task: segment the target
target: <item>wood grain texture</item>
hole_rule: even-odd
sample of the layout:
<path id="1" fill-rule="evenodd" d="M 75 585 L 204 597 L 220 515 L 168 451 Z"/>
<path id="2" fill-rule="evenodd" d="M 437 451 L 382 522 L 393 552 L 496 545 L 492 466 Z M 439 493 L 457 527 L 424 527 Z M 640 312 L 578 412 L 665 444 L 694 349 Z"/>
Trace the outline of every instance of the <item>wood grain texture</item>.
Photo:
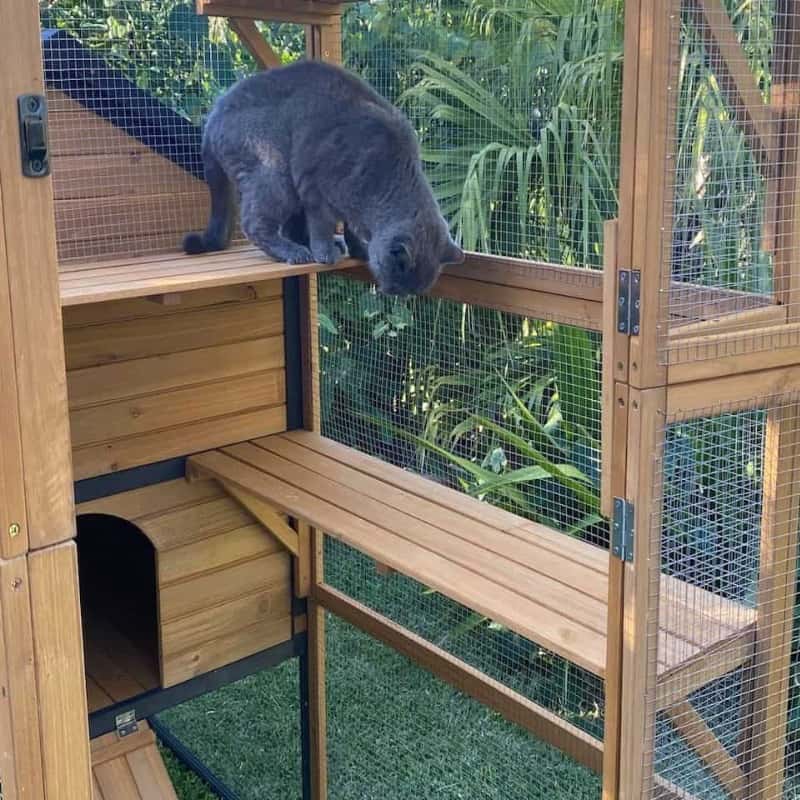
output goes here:
<path id="1" fill-rule="evenodd" d="M 42 68 L 38 7 L 33 4 L 3 3 L 0 7 L 0 47 L 5 65 L 0 75 L 0 175 L 2 179 L 2 227 L 5 246 L 5 267 L 1 275 L 9 281 L 0 298 L 7 292 L 12 310 L 12 324 L 27 516 L 29 546 L 37 549 L 74 536 L 74 520 L 63 344 L 61 334 L 61 314 L 58 287 L 52 188 L 50 179 L 25 178 L 20 168 L 17 97 L 26 93 L 43 93 Z"/>
<path id="2" fill-rule="evenodd" d="M 91 782 L 86 696 L 79 601 L 76 549 L 74 543 L 68 542 L 35 552 L 29 558 L 31 601 L 41 735 L 43 772 L 46 797 L 50 800 L 73 800 L 90 796 Z"/>
<path id="3" fill-rule="evenodd" d="M 274 68 L 281 65 L 280 59 L 272 49 L 256 26 L 252 19 L 232 17 L 228 20 L 230 27 L 234 30 L 255 60 L 260 69 Z"/>

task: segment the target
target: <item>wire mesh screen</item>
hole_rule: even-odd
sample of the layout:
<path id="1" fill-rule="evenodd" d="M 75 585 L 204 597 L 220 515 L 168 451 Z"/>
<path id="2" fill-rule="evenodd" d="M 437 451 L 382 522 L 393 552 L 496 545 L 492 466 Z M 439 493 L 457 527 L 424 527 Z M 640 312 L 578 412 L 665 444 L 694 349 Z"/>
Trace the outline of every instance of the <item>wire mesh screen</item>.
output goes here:
<path id="1" fill-rule="evenodd" d="M 800 415 L 797 396 L 766 401 L 747 411 L 711 410 L 700 418 L 667 420 L 657 475 L 663 499 L 653 530 L 653 545 L 660 554 L 660 569 L 654 569 L 652 595 L 657 608 L 648 646 L 657 657 L 657 680 L 648 697 L 654 731 L 652 753 L 654 778 L 644 794 L 656 798 L 794 798 L 800 790 L 798 719 L 800 699 L 794 676 L 800 659 L 795 610 L 798 550 L 798 516 L 797 451 Z"/>
<path id="2" fill-rule="evenodd" d="M 623 36 L 623 3 L 619 0 L 587 0 L 581 3 L 520 3 L 507 0 L 388 0 L 377 3 L 356 3 L 344 19 L 344 57 L 346 65 L 370 81 L 379 92 L 406 111 L 420 135 L 424 161 L 443 211 L 466 249 L 571 265 L 602 267 L 602 222 L 617 215 Z"/>
<path id="3" fill-rule="evenodd" d="M 255 68 L 251 57 L 224 19 L 197 16 L 192 0 L 112 0 L 40 0 L 44 71 L 48 100 L 58 253 L 60 261 L 89 260 L 112 256 L 132 256 L 179 250 L 184 233 L 206 226 L 208 199 L 200 153 L 202 121 L 217 95 Z M 288 59 L 298 56 L 303 47 L 302 27 L 266 26 L 265 33 Z"/>
<path id="4" fill-rule="evenodd" d="M 599 544 L 607 542 L 607 525 L 599 514 L 600 466 L 599 462 L 601 343 L 599 334 L 566 324 L 540 321 L 445 300 L 426 298 L 403 300 L 383 297 L 367 284 L 341 276 L 325 275 L 319 278 L 322 427 L 326 436 L 541 523 Z"/>
<path id="5" fill-rule="evenodd" d="M 788 321 L 796 321 L 800 297 L 796 293 L 798 246 L 795 233 L 798 109 L 790 90 L 799 65 L 797 43 L 800 18 L 790 2 L 768 0 L 740 3 L 733 0 L 676 0 L 670 52 L 671 68 L 669 95 L 671 125 L 666 166 L 670 198 L 665 207 L 663 254 L 670 281 L 664 287 L 661 317 L 663 357 L 668 361 L 710 358 L 742 351 L 742 339 L 749 339 L 749 349 L 767 349 L 777 340 L 769 334 Z M 699 348 L 691 337 L 719 333 L 718 339 Z M 796 344 L 798 340 L 793 334 L 781 344 Z"/>
<path id="6" fill-rule="evenodd" d="M 423 800 L 518 800 L 557 798 L 580 800 L 600 797 L 600 778 L 457 692 L 401 656 L 335 617 L 329 617 L 327 665 L 328 683 L 329 796 L 334 800 L 406 800 L 411 797 Z"/>

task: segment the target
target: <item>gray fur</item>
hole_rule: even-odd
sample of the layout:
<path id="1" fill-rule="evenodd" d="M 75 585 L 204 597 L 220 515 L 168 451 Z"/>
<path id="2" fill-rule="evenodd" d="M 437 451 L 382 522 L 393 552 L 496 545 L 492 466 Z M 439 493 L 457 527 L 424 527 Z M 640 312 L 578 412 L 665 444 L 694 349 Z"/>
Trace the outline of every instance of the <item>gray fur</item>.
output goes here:
<path id="1" fill-rule="evenodd" d="M 334 237 L 337 222 L 344 222 L 346 246 L 353 257 L 366 257 L 379 289 L 386 294 L 414 294 L 426 292 L 435 282 L 444 263 L 462 263 L 463 253 L 453 242 L 421 167 L 417 138 L 406 117 L 357 77 L 337 67 L 317 61 L 304 61 L 290 66 L 261 72 L 238 83 L 215 103 L 204 130 L 203 152 L 213 209 L 205 232 L 188 234 L 183 244 L 189 254 L 225 248 L 229 243 L 235 198 L 230 186 L 238 188 L 243 230 L 248 239 L 274 258 L 291 263 L 334 263 L 342 253 Z"/>

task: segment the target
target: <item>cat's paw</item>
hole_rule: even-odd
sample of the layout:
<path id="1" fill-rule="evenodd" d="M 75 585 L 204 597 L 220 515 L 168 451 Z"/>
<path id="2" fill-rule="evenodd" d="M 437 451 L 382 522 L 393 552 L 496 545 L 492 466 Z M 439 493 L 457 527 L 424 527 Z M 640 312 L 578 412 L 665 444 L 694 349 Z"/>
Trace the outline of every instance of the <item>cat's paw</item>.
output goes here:
<path id="1" fill-rule="evenodd" d="M 334 240 L 324 242 L 312 242 L 311 251 L 314 259 L 317 263 L 326 264 L 334 264 L 342 255 Z"/>
<path id="2" fill-rule="evenodd" d="M 303 246 L 297 245 L 291 249 L 287 249 L 284 260 L 289 264 L 306 264 L 313 263 L 315 259 L 310 250 Z"/>
<path id="3" fill-rule="evenodd" d="M 344 236 L 337 234 L 334 238 L 334 243 L 341 257 L 344 257 L 348 255 L 348 249 L 345 240 Z"/>

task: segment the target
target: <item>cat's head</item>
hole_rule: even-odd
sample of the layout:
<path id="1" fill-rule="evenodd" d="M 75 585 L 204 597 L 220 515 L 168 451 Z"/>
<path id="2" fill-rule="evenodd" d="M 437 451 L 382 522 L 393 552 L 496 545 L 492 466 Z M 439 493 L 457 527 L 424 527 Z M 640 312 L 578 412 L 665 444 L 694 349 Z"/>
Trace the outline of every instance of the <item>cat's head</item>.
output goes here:
<path id="1" fill-rule="evenodd" d="M 412 225 L 395 225 L 373 237 L 369 245 L 369 265 L 381 293 L 389 295 L 417 295 L 426 293 L 436 282 L 444 265 L 464 263 L 464 253 L 451 238 L 446 222 L 438 213 L 435 220 L 426 224 L 418 213 Z"/>

